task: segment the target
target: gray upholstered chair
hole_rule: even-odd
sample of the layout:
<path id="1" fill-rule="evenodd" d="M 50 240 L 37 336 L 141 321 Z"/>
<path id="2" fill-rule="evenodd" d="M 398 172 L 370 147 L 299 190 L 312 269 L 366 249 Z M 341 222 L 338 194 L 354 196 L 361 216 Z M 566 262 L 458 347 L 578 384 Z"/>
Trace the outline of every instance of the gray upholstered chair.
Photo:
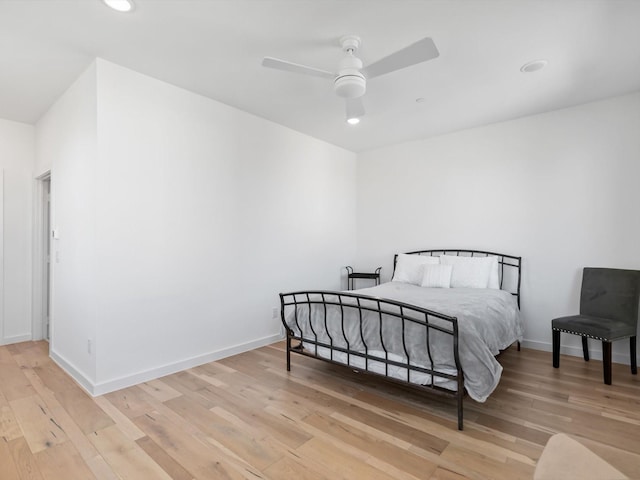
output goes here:
<path id="1" fill-rule="evenodd" d="M 626 338 L 630 339 L 631 374 L 637 374 L 636 340 L 640 306 L 640 271 L 608 268 L 584 268 L 580 301 L 580 315 L 557 318 L 552 320 L 553 349 L 553 367 L 559 368 L 560 333 L 564 332 L 582 336 L 584 360 L 589 361 L 588 337 L 602 341 L 604 380 L 605 384 L 611 385 L 611 347 L 612 341 Z"/>

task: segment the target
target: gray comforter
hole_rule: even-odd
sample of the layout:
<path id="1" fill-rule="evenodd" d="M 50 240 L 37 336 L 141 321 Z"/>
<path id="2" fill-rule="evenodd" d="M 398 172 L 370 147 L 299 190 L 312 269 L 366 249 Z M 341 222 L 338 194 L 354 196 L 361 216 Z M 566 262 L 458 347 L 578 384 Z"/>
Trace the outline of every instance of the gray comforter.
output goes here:
<path id="1" fill-rule="evenodd" d="M 361 289 L 351 293 L 394 300 L 421 307 L 450 316 L 457 317 L 459 329 L 459 349 L 460 361 L 464 374 L 464 385 L 471 398 L 483 403 L 496 387 L 503 369 L 494 356 L 501 350 L 522 339 L 523 329 L 515 297 L 503 290 L 455 288 L 448 289 L 428 288 L 397 282 L 391 282 L 371 288 Z M 401 323 L 396 317 L 382 316 L 382 329 L 378 314 L 370 312 L 363 316 L 362 336 L 357 310 L 346 308 L 344 330 L 340 323 L 339 307 L 328 306 L 325 325 L 324 306 L 314 304 L 310 317 L 306 306 L 298 306 L 297 325 L 292 310 L 287 315 L 287 324 L 297 333 L 302 333 L 302 337 L 346 347 L 353 351 L 367 352 L 371 355 L 385 358 L 384 349 L 388 352 L 388 358 L 406 362 L 405 347 L 409 354 L 410 364 L 431 368 L 431 362 L 427 351 L 425 328 L 420 325 L 405 323 L 405 346 L 401 345 L 403 336 Z M 429 340 L 434 370 L 446 373 L 456 373 L 451 336 L 432 331 Z M 348 361 L 346 355 L 334 354 L 334 360 L 362 368 L 364 361 L 360 358 L 351 356 Z M 409 380 L 414 383 L 427 384 L 432 380 L 430 375 L 412 371 Z M 397 368 L 385 373 L 390 376 L 407 379 L 407 370 Z M 438 382 L 436 377 L 435 383 L 455 391 L 457 385 L 452 381 Z M 382 364 L 370 363 L 369 369 L 385 371 Z M 318 354 L 325 357 L 330 355 L 328 349 L 319 348 Z"/>

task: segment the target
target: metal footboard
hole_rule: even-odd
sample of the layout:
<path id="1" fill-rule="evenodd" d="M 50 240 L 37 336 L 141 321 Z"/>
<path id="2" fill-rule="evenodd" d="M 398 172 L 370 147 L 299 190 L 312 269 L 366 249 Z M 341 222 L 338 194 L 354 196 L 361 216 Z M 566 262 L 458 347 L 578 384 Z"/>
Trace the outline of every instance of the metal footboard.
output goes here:
<path id="1" fill-rule="evenodd" d="M 286 351 L 287 371 L 291 369 L 291 352 L 351 368 L 357 371 L 385 377 L 390 380 L 455 397 L 457 404 L 458 430 L 463 430 L 463 413 L 464 379 L 458 352 L 458 323 L 456 318 L 415 306 L 392 300 L 366 296 L 355 293 L 324 291 L 300 291 L 280 294 L 281 306 L 281 319 L 286 332 Z M 435 340 L 450 340 L 456 374 L 440 371 L 435 367 L 432 351 Z M 419 364 L 415 359 L 416 348 L 407 343 L 408 335 L 424 334 L 428 365 L 424 360 Z M 430 380 L 419 384 L 412 380 L 412 372 L 428 376 Z M 437 385 L 439 379 L 455 382 L 456 390 L 448 389 Z M 360 333 L 350 337 L 347 331 L 353 332 L 354 326 L 352 322 L 356 322 Z M 401 349 L 398 344 L 398 336 L 401 340 Z M 390 337 L 395 337 L 393 347 Z M 434 337 L 444 335 L 444 339 Z M 300 343 L 293 346 L 294 340 Z"/>

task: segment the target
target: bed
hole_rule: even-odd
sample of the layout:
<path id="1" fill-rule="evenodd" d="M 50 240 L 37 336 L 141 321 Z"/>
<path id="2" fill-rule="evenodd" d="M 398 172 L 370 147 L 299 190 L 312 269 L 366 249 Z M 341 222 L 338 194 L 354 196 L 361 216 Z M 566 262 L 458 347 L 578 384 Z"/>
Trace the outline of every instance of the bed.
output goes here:
<path id="1" fill-rule="evenodd" d="M 287 370 L 291 369 L 291 352 L 333 363 L 347 366 L 356 371 L 385 377 L 390 380 L 456 398 L 458 429 L 463 430 L 463 401 L 465 392 L 476 401 L 484 402 L 497 386 L 503 369 L 495 357 L 499 352 L 522 340 L 523 328 L 520 314 L 521 257 L 491 252 L 472 250 L 445 249 L 441 250 L 421 250 L 395 256 L 392 281 L 374 287 L 345 292 L 337 291 L 299 291 L 281 294 L 281 319 L 286 331 L 286 356 Z"/>

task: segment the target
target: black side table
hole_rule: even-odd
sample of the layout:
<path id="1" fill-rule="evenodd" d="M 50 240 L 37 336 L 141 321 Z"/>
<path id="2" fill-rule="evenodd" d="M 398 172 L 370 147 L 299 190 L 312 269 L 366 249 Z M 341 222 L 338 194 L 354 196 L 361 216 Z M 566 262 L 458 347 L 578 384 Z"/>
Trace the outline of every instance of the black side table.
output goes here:
<path id="1" fill-rule="evenodd" d="M 348 279 L 347 290 L 354 290 L 355 286 L 354 279 L 367 279 L 374 280 L 376 285 L 380 285 L 380 273 L 382 267 L 378 267 L 374 272 L 354 272 L 352 266 L 346 266 L 347 272 L 348 273 L 347 278 Z"/>

